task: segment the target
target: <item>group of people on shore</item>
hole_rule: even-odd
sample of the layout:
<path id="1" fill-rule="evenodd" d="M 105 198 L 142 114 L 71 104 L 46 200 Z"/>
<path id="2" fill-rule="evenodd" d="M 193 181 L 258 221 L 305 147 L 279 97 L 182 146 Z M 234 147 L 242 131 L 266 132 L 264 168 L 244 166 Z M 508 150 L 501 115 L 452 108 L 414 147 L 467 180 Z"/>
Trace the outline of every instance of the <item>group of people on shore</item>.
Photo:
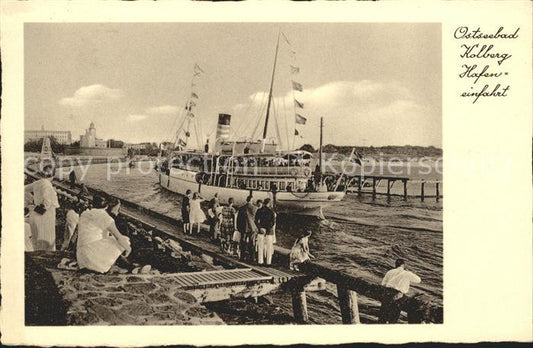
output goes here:
<path id="1" fill-rule="evenodd" d="M 120 201 L 113 197 L 105 197 L 101 195 L 94 195 L 91 204 L 78 198 L 77 202 L 66 203 L 66 213 L 61 246 L 57 245 L 56 236 L 56 209 L 60 207 L 57 193 L 52 185 L 53 171 L 53 166 L 45 166 L 41 172 L 42 178 L 25 186 L 25 251 L 29 252 L 39 250 L 56 251 L 58 247 L 62 250 L 67 250 L 76 254 L 76 261 L 60 265 L 72 269 L 78 269 L 102 273 L 106 273 L 115 265 L 121 269 L 135 273 L 148 273 L 151 268 L 148 264 L 142 267 L 131 262 L 128 257 L 132 251 L 127 223 L 119 216 Z"/>
<path id="2" fill-rule="evenodd" d="M 272 258 L 274 254 L 274 245 L 276 241 L 276 219 L 277 215 L 272 206 L 269 198 L 254 201 L 251 195 L 246 198 L 246 203 L 239 207 L 234 207 L 234 198 L 229 198 L 226 205 L 221 206 L 217 193 L 208 203 L 207 215 L 202 209 L 201 204 L 204 200 L 198 193 L 193 193 L 188 189 L 183 199 L 181 211 L 184 233 L 192 235 L 196 228 L 196 233 L 200 233 L 200 225 L 206 221 L 209 226 L 209 234 L 212 240 L 219 243 L 221 250 L 226 253 L 237 257 L 241 260 L 268 266 L 272 265 Z M 310 232 L 302 236 L 295 245 L 298 250 L 291 254 L 291 264 L 296 264 L 307 261 L 310 256 L 307 240 Z"/>

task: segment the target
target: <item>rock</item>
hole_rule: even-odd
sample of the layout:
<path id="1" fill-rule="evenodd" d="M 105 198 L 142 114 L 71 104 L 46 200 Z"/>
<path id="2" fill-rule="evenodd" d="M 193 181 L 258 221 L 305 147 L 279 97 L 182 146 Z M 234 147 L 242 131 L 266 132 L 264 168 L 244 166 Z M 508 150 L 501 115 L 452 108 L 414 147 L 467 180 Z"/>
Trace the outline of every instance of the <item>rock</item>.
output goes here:
<path id="1" fill-rule="evenodd" d="M 197 299 L 192 295 L 186 292 L 181 290 L 176 290 L 178 291 L 174 292 L 173 297 L 179 300 L 188 304 L 192 304 L 197 302 Z"/>
<path id="2" fill-rule="evenodd" d="M 119 293 L 113 293 L 113 297 L 116 298 L 129 301 L 136 301 L 140 300 L 141 296 L 141 295 L 134 294 L 130 293 L 121 292 Z"/>
<path id="3" fill-rule="evenodd" d="M 153 304 L 157 304 L 170 302 L 172 301 L 171 299 L 168 295 L 161 291 L 151 294 L 146 298 L 147 302 L 148 303 Z"/>
<path id="4" fill-rule="evenodd" d="M 110 297 L 98 297 L 96 298 L 92 298 L 90 301 L 94 303 L 96 303 L 100 305 L 113 307 L 121 304 L 124 303 L 124 300 Z"/>
<path id="5" fill-rule="evenodd" d="M 146 281 L 141 277 L 135 276 L 129 276 L 125 278 L 128 283 L 133 282 L 142 282 Z"/>
<path id="6" fill-rule="evenodd" d="M 188 317 L 181 313 L 168 311 L 169 312 L 159 312 L 154 314 L 154 317 L 159 320 L 164 321 L 171 321 L 174 323 L 180 324 L 185 321 L 189 320 L 189 317 Z"/>
<path id="7" fill-rule="evenodd" d="M 131 283 L 126 284 L 120 286 L 124 291 L 129 292 L 135 293 L 146 294 L 145 295 L 151 292 L 157 288 L 157 286 L 152 283 Z"/>
<path id="8" fill-rule="evenodd" d="M 206 309 L 205 307 L 201 306 L 195 306 L 197 307 L 193 307 L 187 310 L 186 314 L 192 317 L 197 317 L 202 318 L 213 317 L 212 312 Z"/>
<path id="9" fill-rule="evenodd" d="M 128 304 L 123 306 L 119 309 L 122 313 L 135 317 L 152 315 L 154 312 L 152 308 L 148 305 L 145 303 L 130 303 Z"/>
<path id="10" fill-rule="evenodd" d="M 75 312 L 69 315 L 69 319 L 68 320 L 67 325 L 89 325 L 97 323 L 101 320 L 97 317 L 94 313 L 86 311 L 84 312 Z"/>

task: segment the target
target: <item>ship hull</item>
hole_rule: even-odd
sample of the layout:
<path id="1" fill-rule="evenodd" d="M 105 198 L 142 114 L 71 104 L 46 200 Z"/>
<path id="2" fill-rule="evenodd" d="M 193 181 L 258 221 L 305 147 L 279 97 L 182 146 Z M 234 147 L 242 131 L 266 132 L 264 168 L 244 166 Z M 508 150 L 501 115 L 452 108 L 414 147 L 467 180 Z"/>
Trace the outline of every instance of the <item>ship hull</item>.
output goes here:
<path id="1" fill-rule="evenodd" d="M 324 219 L 322 209 L 327 206 L 340 201 L 344 198 L 345 192 L 277 192 L 274 196 L 274 193 L 269 191 L 261 191 L 249 189 L 243 189 L 222 187 L 200 184 L 195 181 L 196 172 L 188 171 L 180 171 L 179 176 L 174 176 L 159 172 L 159 184 L 163 188 L 181 195 L 185 195 L 186 191 L 197 192 L 205 199 L 211 199 L 216 193 L 221 203 L 226 203 L 229 198 L 233 198 L 236 205 L 241 205 L 246 203 L 246 198 L 251 194 L 255 200 L 270 198 L 275 204 L 276 212 L 283 213 L 314 216 Z"/>

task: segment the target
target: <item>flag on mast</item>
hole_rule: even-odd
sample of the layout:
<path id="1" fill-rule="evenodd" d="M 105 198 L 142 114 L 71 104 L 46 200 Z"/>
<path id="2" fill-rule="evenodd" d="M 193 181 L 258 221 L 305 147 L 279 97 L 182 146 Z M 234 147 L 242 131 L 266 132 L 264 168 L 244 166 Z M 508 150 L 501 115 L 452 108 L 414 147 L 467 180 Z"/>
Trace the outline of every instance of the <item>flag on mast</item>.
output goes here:
<path id="1" fill-rule="evenodd" d="M 294 90 L 302 92 L 303 91 L 303 87 L 300 83 L 293 81 L 292 80 L 292 84 L 293 90 Z"/>
<path id="2" fill-rule="evenodd" d="M 281 33 L 284 39 L 289 46 L 291 46 L 291 45 L 288 39 L 284 33 L 282 31 Z"/>
<path id="3" fill-rule="evenodd" d="M 295 120 L 296 124 L 298 124 L 305 125 L 307 120 L 306 118 L 296 113 L 295 116 Z"/>
<path id="4" fill-rule="evenodd" d="M 200 67 L 199 65 L 195 63 L 194 70 L 194 76 L 197 76 L 204 72 Z"/>
<path id="5" fill-rule="evenodd" d="M 304 107 L 304 103 L 297 101 L 299 100 L 294 99 L 294 103 L 296 107 L 303 109 Z"/>
<path id="6" fill-rule="evenodd" d="M 191 98 L 199 99 L 197 98 L 199 98 L 197 94 L 193 92 L 191 94 Z"/>
<path id="7" fill-rule="evenodd" d="M 291 74 L 296 74 L 300 72 L 300 68 L 292 65 L 290 65 L 290 70 Z"/>

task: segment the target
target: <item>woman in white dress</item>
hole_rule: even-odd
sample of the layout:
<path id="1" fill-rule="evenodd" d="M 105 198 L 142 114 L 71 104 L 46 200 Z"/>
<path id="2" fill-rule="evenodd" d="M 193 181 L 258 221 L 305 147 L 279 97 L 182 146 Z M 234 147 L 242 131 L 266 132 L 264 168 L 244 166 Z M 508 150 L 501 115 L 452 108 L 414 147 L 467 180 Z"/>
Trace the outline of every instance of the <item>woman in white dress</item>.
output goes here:
<path id="1" fill-rule="evenodd" d="M 82 213 L 79 219 L 78 228 L 77 250 L 76 254 L 79 267 L 102 273 L 106 273 L 122 254 L 126 257 L 130 254 L 131 248 L 129 239 L 121 234 L 116 227 L 113 218 L 106 212 L 107 202 L 103 197 L 96 195 L 93 199 L 93 208 Z"/>
<path id="2" fill-rule="evenodd" d="M 189 233 L 192 234 L 193 232 L 193 225 L 197 223 L 197 233 L 200 233 L 200 224 L 206 220 L 206 217 L 200 205 L 203 200 L 198 193 L 194 193 L 190 202 L 190 207 L 189 224 L 190 222 Z"/>
<path id="3" fill-rule="evenodd" d="M 33 205 L 36 207 L 30 212 L 29 222 L 31 229 L 34 250 L 41 250 L 56 251 L 56 209 L 59 205 L 57 194 L 51 182 L 54 176 L 52 165 L 48 165 L 43 168 L 42 173 L 43 178 L 25 186 L 25 194 L 33 193 Z"/>

